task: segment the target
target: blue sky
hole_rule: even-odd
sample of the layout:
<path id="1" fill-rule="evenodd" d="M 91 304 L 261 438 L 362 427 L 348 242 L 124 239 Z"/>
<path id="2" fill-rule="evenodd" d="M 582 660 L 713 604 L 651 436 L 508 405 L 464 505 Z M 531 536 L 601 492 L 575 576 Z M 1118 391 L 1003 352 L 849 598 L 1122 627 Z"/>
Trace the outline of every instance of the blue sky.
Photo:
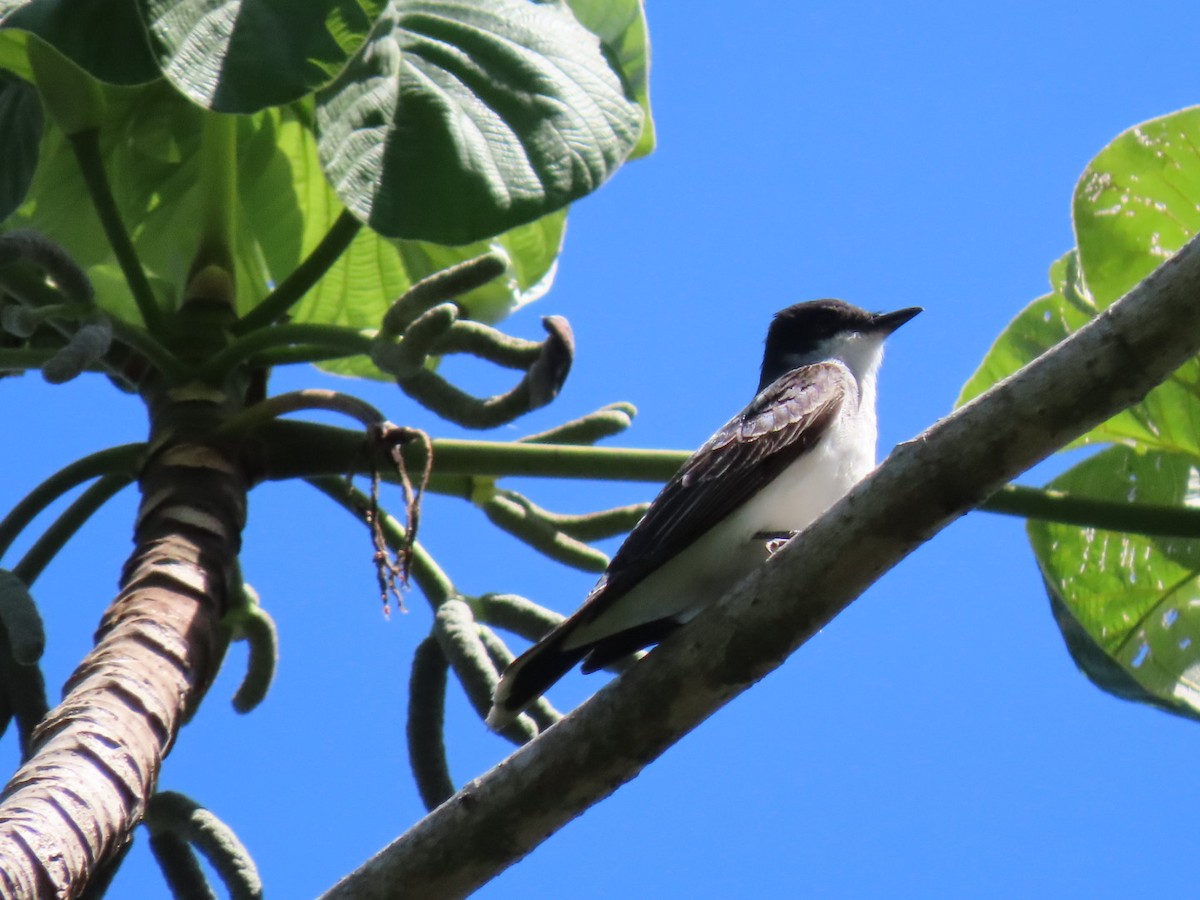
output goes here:
<path id="1" fill-rule="evenodd" d="M 641 411 L 619 445 L 694 448 L 750 398 L 770 314 L 797 300 L 836 295 L 878 311 L 919 304 L 928 310 L 892 340 L 881 378 L 881 454 L 944 415 L 1000 328 L 1045 287 L 1048 264 L 1071 246 L 1070 193 L 1085 163 L 1123 128 L 1197 102 L 1195 4 L 1011 3 L 951 7 L 938 3 L 653 3 L 649 11 L 654 57 L 652 89 L 660 147 L 574 209 L 556 287 L 506 324 L 515 334 L 539 335 L 538 314 L 567 315 L 578 338 L 578 362 L 558 402 L 497 435 L 510 438 L 624 399 Z M 1200 799 L 1190 772 L 1200 741 L 1197 725 L 1102 695 L 1079 676 L 1061 644 L 1019 521 L 972 513 L 917 551 L 776 672 L 713 717 L 639 776 L 482 890 L 479 897 L 758 896 L 874 897 L 1181 896 L 1192 892 L 1195 865 L 1179 846 Z M 404 700 L 411 653 L 431 624 L 424 598 L 410 594 L 407 614 L 380 615 L 365 533 L 320 496 L 300 486 L 269 485 L 254 492 L 243 567 L 282 631 L 279 679 L 263 708 L 239 718 L 228 707 L 243 661 L 238 649 L 166 764 L 160 786 L 189 793 L 231 824 L 254 853 L 272 897 L 308 897 L 324 889 L 422 815 L 404 751 Z M 29 378 L 0 381 L 10 435 L 0 452 L 9 476 L 0 481 L 0 508 L 73 457 L 144 436 L 141 408 L 96 378 L 53 389 Z M 495 530 L 465 503 L 430 503 L 422 525 L 425 543 L 465 592 L 516 591 L 568 613 L 584 597 L 592 578 L 543 559 Z M 86 649 L 128 550 L 134 496 L 127 491 L 76 540 L 36 589 L 49 625 L 48 682 L 58 686 Z M 452 773 L 460 784 L 498 762 L 507 752 L 453 692 L 447 714 Z M 528 481 L 517 486 L 544 506 L 578 511 L 651 497 L 648 485 L 565 485 Z M 112 897 L 167 896 L 141 836 Z M 363 389 L 393 420 L 454 434 L 383 385 Z M 608 676 L 570 677 L 552 695 L 561 709 L 581 701 Z M 276 391 L 327 382 L 300 369 L 276 376 Z M 1034 484 L 1062 466 L 1053 463 L 1022 480 Z M 474 368 L 462 377 L 500 388 Z M 16 756 L 10 738 L 0 748 L 5 764 Z"/>

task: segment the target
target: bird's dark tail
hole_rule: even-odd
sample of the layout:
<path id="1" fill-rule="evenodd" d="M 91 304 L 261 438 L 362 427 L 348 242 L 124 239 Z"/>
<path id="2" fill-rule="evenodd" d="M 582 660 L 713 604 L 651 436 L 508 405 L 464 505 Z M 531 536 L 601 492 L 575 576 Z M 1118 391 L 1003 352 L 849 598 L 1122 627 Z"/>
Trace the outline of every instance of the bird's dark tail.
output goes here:
<path id="1" fill-rule="evenodd" d="M 672 619 L 656 620 L 628 628 L 585 645 L 567 649 L 563 646 L 578 623 L 576 616 L 565 620 L 538 643 L 514 660 L 505 671 L 494 693 L 493 704 L 486 721 L 491 730 L 500 731 L 578 663 L 583 662 L 582 671 L 588 673 L 612 666 L 639 650 L 661 641 L 681 626 Z"/>
<path id="2" fill-rule="evenodd" d="M 568 624 L 574 625 L 571 619 L 567 619 L 536 644 L 519 656 L 508 666 L 496 688 L 491 709 L 485 723 L 494 731 L 500 731 L 585 657 L 589 651 L 589 647 L 564 649 L 563 645 L 569 633 Z"/>

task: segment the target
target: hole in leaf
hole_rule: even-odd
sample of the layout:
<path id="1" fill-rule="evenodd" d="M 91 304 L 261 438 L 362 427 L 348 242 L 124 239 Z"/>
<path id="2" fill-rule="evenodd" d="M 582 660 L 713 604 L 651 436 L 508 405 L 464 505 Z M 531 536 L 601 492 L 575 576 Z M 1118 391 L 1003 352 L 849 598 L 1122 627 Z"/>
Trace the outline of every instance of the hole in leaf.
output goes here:
<path id="1" fill-rule="evenodd" d="M 1131 662 L 1132 668 L 1140 668 L 1150 656 L 1150 649 L 1148 644 L 1143 642 L 1138 648 Z"/>

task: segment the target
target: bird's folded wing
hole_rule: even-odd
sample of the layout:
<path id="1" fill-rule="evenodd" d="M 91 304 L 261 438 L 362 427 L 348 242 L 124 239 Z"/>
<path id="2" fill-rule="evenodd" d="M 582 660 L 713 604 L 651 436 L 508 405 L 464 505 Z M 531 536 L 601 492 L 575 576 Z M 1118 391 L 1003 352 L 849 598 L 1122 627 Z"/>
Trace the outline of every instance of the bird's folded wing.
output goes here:
<path id="1" fill-rule="evenodd" d="M 800 454 L 817 443 L 836 418 L 844 401 L 855 402 L 856 393 L 852 373 L 841 363 L 829 362 L 805 366 L 785 374 L 759 393 L 745 409 L 727 423 L 684 463 L 619 549 L 606 572 L 576 615 L 579 624 L 592 620 L 654 570 L 664 564 L 765 487 L 787 468 Z"/>

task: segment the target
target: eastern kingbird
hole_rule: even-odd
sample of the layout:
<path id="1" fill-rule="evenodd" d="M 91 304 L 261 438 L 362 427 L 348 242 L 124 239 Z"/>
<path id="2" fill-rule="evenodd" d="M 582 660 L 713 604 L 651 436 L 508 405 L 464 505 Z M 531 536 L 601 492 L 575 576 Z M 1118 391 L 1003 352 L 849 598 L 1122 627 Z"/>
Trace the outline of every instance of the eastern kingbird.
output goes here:
<path id="1" fill-rule="evenodd" d="M 839 300 L 825 299 L 793 305 L 776 314 L 768 330 L 757 396 L 685 462 L 625 540 L 581 608 L 510 664 L 497 686 L 487 725 L 499 731 L 580 661 L 585 674 L 608 665 L 626 654 L 659 642 L 721 596 L 766 559 L 778 543 L 808 526 L 876 466 L 876 380 L 886 337 L 922 310 L 916 307 L 876 315 Z"/>

